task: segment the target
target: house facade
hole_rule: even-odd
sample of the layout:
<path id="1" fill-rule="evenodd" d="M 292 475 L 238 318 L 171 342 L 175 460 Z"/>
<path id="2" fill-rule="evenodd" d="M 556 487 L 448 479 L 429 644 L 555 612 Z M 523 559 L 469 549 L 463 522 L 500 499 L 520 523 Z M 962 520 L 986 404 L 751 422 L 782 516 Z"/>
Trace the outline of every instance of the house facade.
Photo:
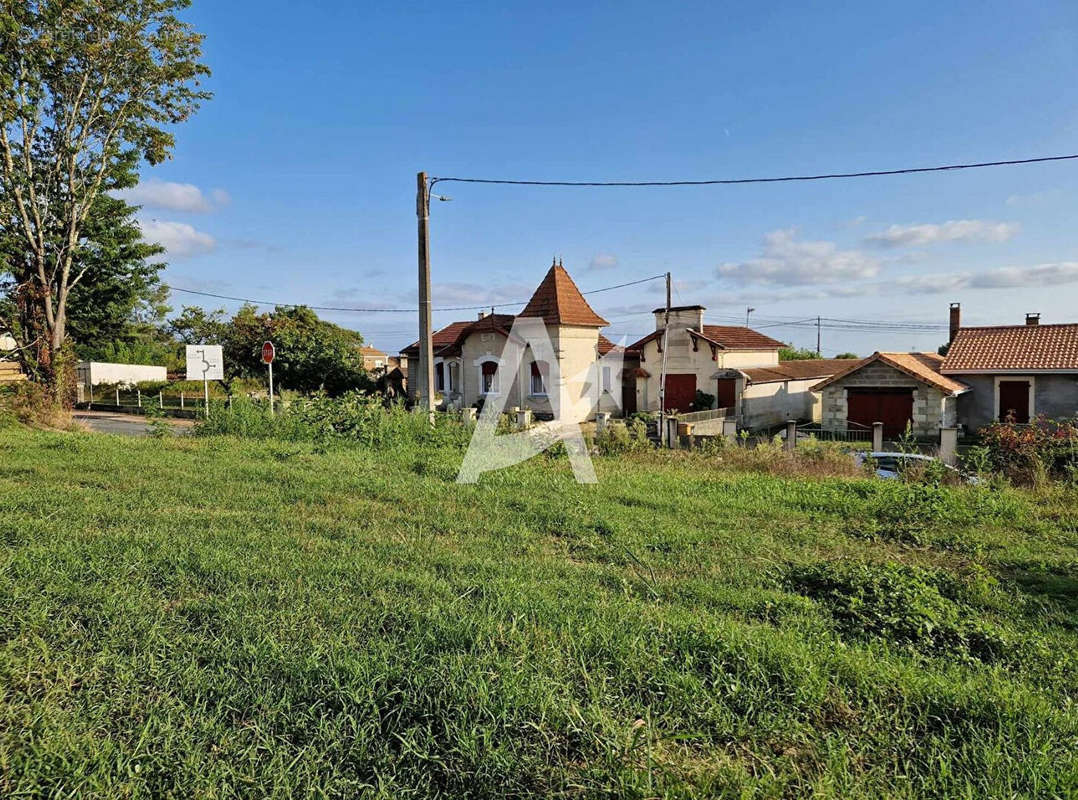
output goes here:
<path id="1" fill-rule="evenodd" d="M 798 361 L 780 361 L 781 342 L 748 327 L 705 324 L 703 305 L 671 307 L 669 329 L 664 338 L 666 308 L 654 309 L 656 330 L 628 347 L 632 359 L 633 397 L 637 409 L 652 412 L 659 411 L 660 394 L 659 390 L 665 354 L 665 412 L 700 410 L 695 398 L 698 391 L 713 396 L 712 409 L 727 409 L 726 416 L 736 418 L 739 426 L 754 431 L 778 426 L 789 419 L 808 420 L 818 419 L 819 407 L 818 396 L 811 391 L 812 385 L 853 363 L 849 360 L 821 359 Z"/>
<path id="2" fill-rule="evenodd" d="M 505 396 L 507 406 L 529 409 L 541 417 L 552 417 L 557 397 L 565 414 L 581 400 L 588 399 L 589 410 L 616 411 L 620 408 L 622 374 L 615 367 L 602 365 L 599 360 L 614 347 L 599 331 L 608 323 L 591 308 L 561 263 L 554 263 L 522 311 L 517 315 L 479 313 L 477 320 L 454 322 L 433 334 L 435 390 L 438 394 L 440 407 L 451 409 L 474 407 L 493 398 Z M 517 369 L 502 358 L 517 317 L 536 319 L 542 323 L 552 345 L 557 368 L 532 354 L 530 347 L 526 348 L 524 359 Z M 418 342 L 401 351 L 401 356 L 410 360 L 418 360 Z"/>
<path id="3" fill-rule="evenodd" d="M 372 346 L 367 345 L 363 345 L 359 348 L 363 361 L 363 367 L 369 373 L 376 375 L 383 373 L 387 370 L 388 359 L 386 353 Z"/>
<path id="4" fill-rule="evenodd" d="M 960 323 L 960 305 L 951 304 L 951 341 L 941 367 L 942 373 L 969 386 L 970 392 L 959 399 L 958 418 L 965 429 L 973 432 L 995 421 L 1027 422 L 1039 415 L 1057 418 L 1078 416 L 1078 324 L 1040 324 L 1040 314 L 1027 314 L 1025 324 L 1008 326 L 962 327 Z"/>
<path id="5" fill-rule="evenodd" d="M 1078 416 L 1078 324 L 1041 325 L 1039 315 L 1029 314 L 1024 325 L 961 327 L 960 304 L 953 303 L 950 310 L 950 339 L 945 357 L 931 353 L 877 353 L 813 387 L 822 394 L 822 421 L 827 428 L 837 430 L 861 427 L 883 422 L 886 437 L 898 436 L 909 422 L 916 436 L 933 439 L 941 428 L 958 427 L 969 435 L 996 421 L 1026 423 L 1038 415 L 1060 418 Z"/>

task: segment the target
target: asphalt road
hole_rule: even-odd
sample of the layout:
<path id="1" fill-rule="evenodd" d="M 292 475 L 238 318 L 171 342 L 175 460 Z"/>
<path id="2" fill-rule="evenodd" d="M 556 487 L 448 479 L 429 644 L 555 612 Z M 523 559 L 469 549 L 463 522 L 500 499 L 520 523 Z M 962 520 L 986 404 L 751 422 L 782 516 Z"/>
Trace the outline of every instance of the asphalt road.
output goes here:
<path id="1" fill-rule="evenodd" d="M 73 418 L 93 432 L 130 436 L 147 436 L 149 431 L 147 418 L 140 415 L 133 415 L 111 412 L 75 410 L 72 414 Z M 183 434 L 188 432 L 192 424 L 190 420 L 165 419 L 172 428 L 174 434 Z"/>

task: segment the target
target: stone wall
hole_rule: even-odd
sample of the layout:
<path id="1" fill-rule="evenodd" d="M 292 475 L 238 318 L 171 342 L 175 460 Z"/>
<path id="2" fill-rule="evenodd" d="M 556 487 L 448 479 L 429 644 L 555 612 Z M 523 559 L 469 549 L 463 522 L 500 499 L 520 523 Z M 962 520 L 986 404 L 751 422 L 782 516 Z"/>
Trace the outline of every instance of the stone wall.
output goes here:
<path id="1" fill-rule="evenodd" d="M 917 436 L 927 438 L 937 436 L 940 427 L 954 424 L 956 404 L 955 398 L 947 396 L 941 391 L 881 362 L 877 361 L 824 388 L 821 417 L 823 427 L 838 431 L 845 427 L 848 412 L 847 388 L 909 388 L 913 390 L 913 431 Z"/>

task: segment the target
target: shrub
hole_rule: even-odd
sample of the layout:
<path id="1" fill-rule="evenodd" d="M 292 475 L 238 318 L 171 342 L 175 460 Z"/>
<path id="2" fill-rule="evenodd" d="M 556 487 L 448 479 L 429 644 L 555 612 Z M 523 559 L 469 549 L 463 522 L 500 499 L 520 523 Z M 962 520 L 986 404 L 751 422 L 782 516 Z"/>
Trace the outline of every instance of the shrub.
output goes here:
<path id="1" fill-rule="evenodd" d="M 708 410 L 713 408 L 715 403 L 716 397 L 701 390 L 697 389 L 695 395 L 693 406 L 693 410 Z"/>
<path id="2" fill-rule="evenodd" d="M 610 422 L 603 430 L 596 433 L 594 440 L 594 447 L 600 455 L 613 455 L 650 450 L 651 446 L 646 434 L 646 425 L 633 419 L 627 424 L 616 422 Z"/>
<path id="3" fill-rule="evenodd" d="M 71 422 L 66 412 L 55 400 L 47 388 L 38 383 L 29 380 L 0 387 L 0 420 L 42 427 L 69 427 Z"/>
<path id="4" fill-rule="evenodd" d="M 1048 478 L 1066 479 L 1078 461 L 1078 426 L 1073 420 L 1059 421 L 1040 416 L 1027 425 L 1018 425 L 1010 423 L 995 423 L 981 430 L 980 435 L 983 445 L 987 448 L 989 460 L 993 468 L 1015 483 L 1022 485 L 1036 485 Z"/>
<path id="5" fill-rule="evenodd" d="M 312 441 L 320 444 L 356 442 L 374 448 L 411 444 L 448 445 L 466 446 L 471 432 L 455 417 L 436 413 L 433 427 L 426 414 L 411 414 L 398 404 L 386 407 L 380 399 L 357 392 L 351 392 L 335 398 L 320 395 L 279 403 L 276 416 L 269 416 L 268 403 L 244 397 L 234 398 L 232 409 L 221 403 L 211 406 L 211 417 L 195 425 L 195 435 L 234 435 L 258 438 L 274 438 L 295 441 Z"/>

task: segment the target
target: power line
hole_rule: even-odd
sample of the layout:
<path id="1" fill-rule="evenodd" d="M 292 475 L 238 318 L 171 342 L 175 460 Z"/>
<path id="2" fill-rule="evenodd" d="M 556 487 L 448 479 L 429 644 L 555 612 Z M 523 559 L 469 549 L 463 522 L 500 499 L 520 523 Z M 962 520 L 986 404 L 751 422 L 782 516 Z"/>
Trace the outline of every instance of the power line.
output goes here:
<path id="1" fill-rule="evenodd" d="M 370 308 L 340 307 L 287 303 L 231 296 L 197 290 L 193 290 L 162 284 L 171 291 L 225 300 L 248 303 L 261 306 L 306 307 L 314 310 L 340 312 L 381 313 L 417 313 L 417 308 Z M 497 303 L 488 303 L 472 306 L 440 307 L 431 310 L 437 312 L 483 310 L 490 308 L 525 305 L 528 301 L 509 301 Z M 581 293 L 587 295 L 600 293 L 665 278 L 665 274 L 650 277 L 587 291 Z"/>
<path id="2" fill-rule="evenodd" d="M 761 177 L 726 179 L 680 180 L 660 181 L 580 181 L 495 179 L 464 177 L 431 177 L 430 188 L 440 182 L 559 187 L 663 187 L 754 184 L 789 182 L 801 182 L 836 179 L 844 179 L 965 170 L 992 167 L 1022 165 L 1078 159 L 1076 154 L 1018 159 L 894 169 L 772 177 Z"/>

